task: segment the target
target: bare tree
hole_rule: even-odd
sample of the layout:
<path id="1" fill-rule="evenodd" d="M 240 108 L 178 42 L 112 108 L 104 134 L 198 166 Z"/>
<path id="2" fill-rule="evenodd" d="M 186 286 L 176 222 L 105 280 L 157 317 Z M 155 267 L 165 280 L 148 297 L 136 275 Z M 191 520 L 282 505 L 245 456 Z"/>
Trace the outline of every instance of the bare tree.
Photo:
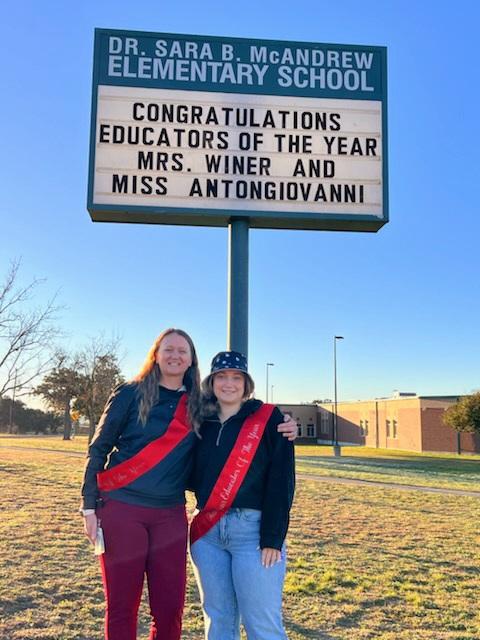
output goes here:
<path id="1" fill-rule="evenodd" d="M 81 392 L 76 396 L 75 407 L 89 420 L 89 442 L 93 436 L 97 423 L 112 389 L 125 380 L 120 371 L 119 355 L 120 339 L 116 337 L 107 339 L 102 335 L 90 338 L 89 342 L 75 357 L 78 372 L 82 376 L 83 384 Z"/>
<path id="2" fill-rule="evenodd" d="M 27 286 L 18 284 L 20 260 L 12 261 L 3 282 L 0 286 L 0 398 L 9 393 L 18 396 L 26 395 L 32 391 L 35 381 L 52 367 L 54 356 L 54 343 L 62 333 L 55 324 L 56 316 L 61 307 L 56 304 L 56 295 L 41 306 L 31 306 L 38 287 L 45 281 L 34 278 Z"/>

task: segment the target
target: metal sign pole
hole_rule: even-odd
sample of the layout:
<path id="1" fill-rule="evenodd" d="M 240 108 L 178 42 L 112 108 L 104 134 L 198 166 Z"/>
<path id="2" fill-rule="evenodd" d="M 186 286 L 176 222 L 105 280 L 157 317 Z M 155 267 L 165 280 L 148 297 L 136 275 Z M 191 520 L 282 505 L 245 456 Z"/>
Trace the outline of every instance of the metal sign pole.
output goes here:
<path id="1" fill-rule="evenodd" d="M 239 219 L 231 219 L 228 226 L 229 234 L 228 263 L 228 288 L 227 311 L 227 349 L 241 352 L 248 357 L 248 285 L 249 263 L 249 219 L 241 218 Z"/>

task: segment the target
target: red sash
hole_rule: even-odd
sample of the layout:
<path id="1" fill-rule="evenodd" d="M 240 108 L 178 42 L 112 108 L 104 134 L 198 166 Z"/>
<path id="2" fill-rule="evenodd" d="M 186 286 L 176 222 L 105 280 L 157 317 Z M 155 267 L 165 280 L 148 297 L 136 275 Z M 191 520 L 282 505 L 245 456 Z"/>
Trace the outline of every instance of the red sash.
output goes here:
<path id="1" fill-rule="evenodd" d="M 135 455 L 110 469 L 97 473 L 97 482 L 99 490 L 106 491 L 122 488 L 150 470 L 169 454 L 191 431 L 188 421 L 187 412 L 187 393 L 181 396 L 173 417 L 164 434 L 147 445 Z"/>
<path id="2" fill-rule="evenodd" d="M 221 519 L 231 506 L 246 475 L 254 457 L 268 421 L 275 407 L 271 404 L 263 404 L 260 408 L 247 418 L 242 426 L 234 446 L 218 478 L 204 507 L 194 518 L 190 527 L 190 544 L 192 544 L 202 536 Z"/>

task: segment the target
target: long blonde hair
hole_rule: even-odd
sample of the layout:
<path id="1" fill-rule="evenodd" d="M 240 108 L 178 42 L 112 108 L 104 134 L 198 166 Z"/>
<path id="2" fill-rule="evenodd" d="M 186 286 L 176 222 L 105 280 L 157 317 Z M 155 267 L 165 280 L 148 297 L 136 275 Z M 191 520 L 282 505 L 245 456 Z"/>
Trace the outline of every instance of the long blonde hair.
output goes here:
<path id="1" fill-rule="evenodd" d="M 200 374 L 197 355 L 192 339 L 185 331 L 175 328 L 168 328 L 157 337 L 149 351 L 139 373 L 132 379 L 138 383 L 137 390 L 139 401 L 139 419 L 145 425 L 151 409 L 158 400 L 159 396 L 159 386 L 161 378 L 161 372 L 156 360 L 156 355 L 161 343 L 166 336 L 176 334 L 185 339 L 190 347 L 192 363 L 184 374 L 183 380 L 188 396 L 187 409 L 189 421 L 196 432 L 199 427 L 200 401 Z"/>

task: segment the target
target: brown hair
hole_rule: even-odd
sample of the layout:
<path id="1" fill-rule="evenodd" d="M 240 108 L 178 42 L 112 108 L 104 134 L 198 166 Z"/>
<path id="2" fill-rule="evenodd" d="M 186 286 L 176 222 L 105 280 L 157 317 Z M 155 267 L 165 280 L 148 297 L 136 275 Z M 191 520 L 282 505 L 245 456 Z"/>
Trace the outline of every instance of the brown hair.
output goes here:
<path id="1" fill-rule="evenodd" d="M 215 373 L 208 375 L 202 382 L 201 389 L 201 401 L 200 416 L 202 421 L 205 418 L 210 417 L 219 411 L 218 401 L 213 390 L 213 381 Z M 244 379 L 245 386 L 244 390 L 243 401 L 251 397 L 255 388 L 253 379 L 248 375 L 242 372 Z"/>
<path id="2" fill-rule="evenodd" d="M 173 328 L 168 328 L 157 337 L 149 351 L 139 373 L 132 379 L 138 383 L 137 392 L 139 400 L 139 419 L 145 425 L 151 409 L 158 400 L 159 394 L 159 386 L 161 378 L 161 372 L 156 360 L 156 355 L 161 343 L 166 336 L 176 334 L 185 339 L 190 347 L 192 363 L 184 374 L 183 380 L 188 396 L 187 410 L 189 421 L 196 432 L 199 426 L 200 398 L 200 375 L 198 363 L 198 359 L 193 341 L 184 330 Z"/>

